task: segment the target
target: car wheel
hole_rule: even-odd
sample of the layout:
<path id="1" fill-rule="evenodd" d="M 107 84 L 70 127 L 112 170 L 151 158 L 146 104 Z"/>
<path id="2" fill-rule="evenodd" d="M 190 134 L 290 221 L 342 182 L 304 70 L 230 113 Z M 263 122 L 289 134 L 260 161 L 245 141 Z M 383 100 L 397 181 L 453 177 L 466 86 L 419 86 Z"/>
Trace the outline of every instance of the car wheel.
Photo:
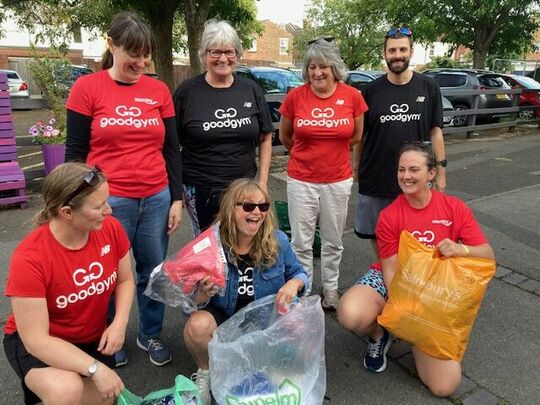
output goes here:
<path id="1" fill-rule="evenodd" d="M 519 113 L 519 118 L 525 120 L 534 120 L 535 110 L 520 110 Z M 525 105 L 521 105 L 520 107 L 530 106 L 530 104 L 523 104 Z"/>
<path id="2" fill-rule="evenodd" d="M 467 126 L 468 124 L 468 115 L 461 115 L 459 116 L 454 116 L 454 120 L 453 123 L 454 127 L 460 127 Z M 466 110 L 470 109 L 469 106 L 462 104 L 458 104 L 453 107 L 457 111 Z"/>

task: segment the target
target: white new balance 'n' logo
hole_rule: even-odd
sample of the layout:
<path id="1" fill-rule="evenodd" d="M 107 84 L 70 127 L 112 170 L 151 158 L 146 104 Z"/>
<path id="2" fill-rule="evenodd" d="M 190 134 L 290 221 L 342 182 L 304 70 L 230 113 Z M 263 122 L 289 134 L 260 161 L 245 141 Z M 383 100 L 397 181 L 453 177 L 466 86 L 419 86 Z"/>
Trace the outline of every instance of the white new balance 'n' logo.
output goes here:
<path id="1" fill-rule="evenodd" d="M 101 254 L 100 256 L 102 257 L 109 253 L 110 253 L 111 249 L 110 245 L 108 244 L 104 246 L 101 249 Z"/>

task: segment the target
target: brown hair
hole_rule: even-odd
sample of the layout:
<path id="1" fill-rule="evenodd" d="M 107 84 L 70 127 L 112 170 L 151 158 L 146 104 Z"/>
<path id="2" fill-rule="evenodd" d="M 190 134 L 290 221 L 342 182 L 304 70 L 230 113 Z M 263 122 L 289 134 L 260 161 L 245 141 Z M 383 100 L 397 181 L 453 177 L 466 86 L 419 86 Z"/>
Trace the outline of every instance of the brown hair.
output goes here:
<path id="1" fill-rule="evenodd" d="M 221 240 L 225 248 L 229 250 L 237 261 L 239 256 L 233 251 L 237 244 L 237 231 L 235 217 L 235 210 L 236 204 L 244 199 L 257 193 L 261 193 L 267 202 L 271 203 L 268 193 L 256 181 L 249 179 L 238 179 L 229 185 L 222 198 L 219 212 L 215 221 L 220 221 L 220 232 Z M 279 247 L 275 234 L 276 219 L 272 208 L 267 213 L 265 218 L 254 238 L 254 242 L 249 254 L 255 265 L 260 268 L 267 268 L 271 266 L 276 262 L 279 251 Z"/>
<path id="2" fill-rule="evenodd" d="M 403 34 L 398 31 L 393 35 L 389 37 L 387 35 L 384 40 L 384 46 L 383 50 L 386 51 L 387 45 L 387 43 L 389 39 L 393 39 L 408 38 L 411 51 L 413 48 L 413 43 L 414 43 L 412 35 L 408 36 Z"/>
<path id="3" fill-rule="evenodd" d="M 122 47 L 128 52 L 139 55 L 151 55 L 155 47 L 155 41 L 151 31 L 139 15 L 132 12 L 121 12 L 114 17 L 107 32 L 108 37 L 110 37 L 115 46 Z M 113 64 L 113 56 L 108 48 L 102 56 L 102 69 L 109 69 Z"/>
<path id="4" fill-rule="evenodd" d="M 83 182 L 85 177 L 93 168 L 83 163 L 70 162 L 59 165 L 45 178 L 42 188 L 42 193 L 45 205 L 35 216 L 34 221 L 36 226 L 49 222 L 52 218 L 57 216 L 61 208 L 68 202 L 70 207 L 74 210 L 79 209 L 83 204 L 86 197 L 97 189 L 102 184 L 107 180 L 101 171 L 97 171 L 98 180 L 91 185 L 90 184 L 74 196 L 70 201 L 65 201 L 69 196 L 76 192 Z"/>
<path id="5" fill-rule="evenodd" d="M 426 164 L 428 170 L 436 169 L 436 159 L 431 147 L 431 144 L 427 142 L 416 142 L 414 143 L 406 143 L 402 146 L 400 150 L 399 149 L 398 161 L 404 153 L 412 151 L 417 152 L 425 156 Z"/>

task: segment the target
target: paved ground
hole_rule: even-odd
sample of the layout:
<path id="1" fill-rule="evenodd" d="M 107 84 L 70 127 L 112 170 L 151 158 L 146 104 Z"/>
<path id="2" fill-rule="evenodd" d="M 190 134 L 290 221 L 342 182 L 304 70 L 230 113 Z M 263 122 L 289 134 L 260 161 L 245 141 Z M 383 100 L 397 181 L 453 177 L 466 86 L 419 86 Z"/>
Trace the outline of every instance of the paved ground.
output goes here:
<path id="1" fill-rule="evenodd" d="M 384 373 L 376 375 L 366 372 L 360 361 L 366 347 L 366 340 L 342 329 L 331 312 L 326 313 L 326 342 L 327 388 L 325 404 L 451 404 L 480 405 L 503 404 L 524 405 L 540 403 L 540 324 L 539 320 L 540 296 L 540 158 L 540 130 L 511 134 L 500 133 L 493 138 L 479 137 L 465 141 L 462 136 L 447 137 L 449 191 L 470 203 L 495 250 L 498 264 L 497 276 L 490 284 L 470 339 L 469 347 L 463 360 L 463 382 L 453 398 L 440 399 L 432 396 L 416 377 L 409 349 L 403 342 L 391 348 L 389 366 Z M 167 311 L 163 337 L 173 347 L 174 361 L 163 368 L 153 367 L 135 344 L 136 308 L 132 314 L 126 346 L 130 364 L 119 371 L 131 391 L 141 394 L 171 385 L 177 372 L 189 376 L 196 368 L 185 349 L 181 335 L 184 319 L 178 310 L 172 308 Z M 4 289 L 7 268 L 12 251 L 30 228 L 29 221 L 39 205 L 39 199 L 33 195 L 27 210 L 12 208 L 0 211 L 0 290 Z M 341 268 L 340 289 L 345 290 L 364 272 L 372 259 L 369 244 L 356 238 L 350 227 L 356 197 L 354 192 L 350 204 L 348 227 L 344 237 L 345 250 Z M 19 385 L 2 352 L 0 356 L 0 404 L 22 404 Z M 190 239 L 189 225 L 185 222 L 171 241 L 169 252 L 174 253 Z M 282 173 L 278 172 L 272 178 L 269 186 L 274 199 L 287 199 Z M 4 323 L 9 310 L 9 303 L 3 296 L 0 300 L 0 324 Z M 275 158 L 275 167 L 282 167 L 283 158 Z M 314 293 L 320 293 L 320 281 L 316 279 Z"/>

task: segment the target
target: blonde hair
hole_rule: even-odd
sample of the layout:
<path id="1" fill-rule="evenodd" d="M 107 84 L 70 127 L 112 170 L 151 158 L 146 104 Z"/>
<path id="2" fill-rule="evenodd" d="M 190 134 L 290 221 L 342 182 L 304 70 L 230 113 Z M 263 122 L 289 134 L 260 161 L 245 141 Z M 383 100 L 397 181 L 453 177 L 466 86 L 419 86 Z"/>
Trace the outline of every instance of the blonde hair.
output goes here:
<path id="1" fill-rule="evenodd" d="M 264 196 L 266 202 L 271 203 L 268 193 L 256 181 L 249 179 L 238 179 L 229 185 L 222 198 L 219 212 L 215 221 L 220 221 L 220 232 L 221 240 L 225 248 L 229 250 L 236 262 L 240 256 L 233 251 L 237 244 L 237 230 L 235 218 L 235 212 L 236 204 L 243 201 L 247 197 L 260 193 Z M 276 263 L 279 252 L 279 246 L 275 234 L 275 226 L 276 222 L 275 215 L 272 208 L 266 214 L 265 218 L 253 240 L 253 245 L 249 253 L 249 257 L 253 260 L 255 266 L 262 269 L 270 267 Z"/>
<path id="2" fill-rule="evenodd" d="M 69 201 L 65 200 L 72 194 L 82 185 L 85 177 L 93 168 L 83 163 L 70 162 L 62 164 L 56 167 L 44 180 L 42 191 L 45 207 L 36 213 L 34 220 L 35 225 L 39 226 L 48 222 L 53 218 L 57 216 L 61 208 L 69 202 L 69 206 L 75 211 L 82 206 L 86 197 L 97 189 L 102 184 L 107 180 L 101 172 L 97 171 L 98 180 L 95 184 L 89 185 L 83 189 Z"/>

